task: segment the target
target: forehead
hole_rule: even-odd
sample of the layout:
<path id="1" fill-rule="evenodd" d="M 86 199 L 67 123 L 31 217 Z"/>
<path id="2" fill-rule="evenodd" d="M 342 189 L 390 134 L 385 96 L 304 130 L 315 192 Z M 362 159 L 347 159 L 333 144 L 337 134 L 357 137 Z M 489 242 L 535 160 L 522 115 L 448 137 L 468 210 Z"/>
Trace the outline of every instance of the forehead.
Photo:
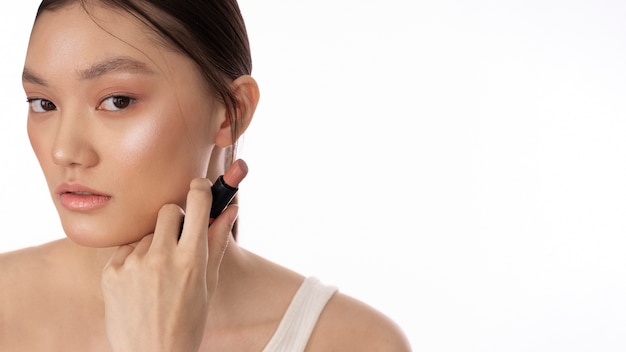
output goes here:
<path id="1" fill-rule="evenodd" d="M 131 57 L 151 65 L 160 66 L 166 63 L 165 57 L 170 51 L 163 45 L 163 41 L 155 31 L 132 15 L 122 10 L 88 3 L 85 8 L 76 2 L 57 9 L 42 12 L 36 20 L 32 30 L 26 57 L 26 66 L 57 66 L 61 67 L 73 65 L 78 69 L 95 61 L 99 61 L 111 56 L 120 56 Z"/>

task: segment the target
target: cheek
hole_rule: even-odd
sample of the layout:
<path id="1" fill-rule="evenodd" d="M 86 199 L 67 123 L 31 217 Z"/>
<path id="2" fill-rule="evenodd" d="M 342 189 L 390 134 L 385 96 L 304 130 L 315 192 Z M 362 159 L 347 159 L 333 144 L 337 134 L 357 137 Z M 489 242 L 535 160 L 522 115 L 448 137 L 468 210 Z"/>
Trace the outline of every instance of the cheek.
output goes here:
<path id="1" fill-rule="evenodd" d="M 47 170 L 47 164 L 50 163 L 50 148 L 52 137 L 49 133 L 45 133 L 50 129 L 43 128 L 46 127 L 33 122 L 29 119 L 27 123 L 27 133 L 30 143 L 32 149 L 45 174 Z"/>
<path id="2" fill-rule="evenodd" d="M 41 137 L 37 132 L 37 131 L 33 126 L 33 124 L 30 119 L 29 119 L 27 123 L 27 133 L 31 146 L 33 150 L 39 159 L 39 152 L 41 148 L 42 140 L 41 142 Z"/>
<path id="3" fill-rule="evenodd" d="M 206 146 L 210 139 L 210 123 L 197 111 L 202 108 L 189 101 L 169 100 L 157 105 L 152 105 L 137 116 L 133 121 L 129 121 L 125 128 L 122 144 L 126 148 L 140 153 L 157 148 L 173 150 L 188 146 L 200 149 Z"/>
<path id="4" fill-rule="evenodd" d="M 121 242 L 153 231 L 157 213 L 161 206 L 168 203 L 181 204 L 185 198 L 189 185 L 188 176 L 189 172 L 185 170 L 180 157 L 179 147 L 184 130 L 179 123 L 175 123 L 177 119 L 164 113 L 160 116 L 147 115 L 116 127 L 109 135 L 99 139 L 101 155 L 102 167 L 100 171 L 109 174 L 108 182 L 116 200 L 115 226 L 111 225 L 120 236 L 124 238 Z"/>
<path id="5" fill-rule="evenodd" d="M 173 128 L 169 129 L 169 133 L 164 123 L 157 118 L 153 119 L 148 118 L 143 120 L 138 123 L 127 126 L 121 136 L 117 138 L 118 142 L 107 147 L 114 153 L 112 154 L 118 156 L 123 164 L 133 164 L 143 159 L 150 158 L 159 151 L 160 147 L 168 145 L 168 139 L 177 135 L 177 131 Z"/>
<path id="6" fill-rule="evenodd" d="M 195 177 L 203 177 L 206 173 L 206 168 L 210 154 L 209 138 L 203 135 L 202 131 L 206 126 L 192 125 L 177 113 L 164 110 L 158 115 L 152 114 L 141 118 L 125 126 L 122 133 L 115 137 L 116 142 L 106 147 L 107 153 L 116 160 L 118 165 L 129 171 L 125 174 L 129 178 L 140 178 L 142 183 L 155 183 L 161 186 L 165 183 L 170 184 L 182 184 L 187 188 L 191 179 Z"/>
<path id="7" fill-rule="evenodd" d="M 184 134 L 185 128 L 184 123 L 178 114 L 168 111 L 167 106 L 163 105 L 153 106 L 127 120 L 116 121 L 105 129 L 109 130 L 110 136 L 100 139 L 100 151 L 107 154 L 116 160 L 119 166 L 134 167 L 139 172 L 172 162 L 176 157 L 177 151 L 184 142 Z"/>

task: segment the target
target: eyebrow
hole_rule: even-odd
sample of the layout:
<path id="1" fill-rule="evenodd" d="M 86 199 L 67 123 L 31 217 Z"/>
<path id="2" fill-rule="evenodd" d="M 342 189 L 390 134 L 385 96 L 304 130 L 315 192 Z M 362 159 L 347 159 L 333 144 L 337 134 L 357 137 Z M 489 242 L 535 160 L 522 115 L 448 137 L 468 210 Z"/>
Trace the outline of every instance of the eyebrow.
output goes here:
<path id="1" fill-rule="evenodd" d="M 123 72 L 147 74 L 153 74 L 156 72 L 151 69 L 144 63 L 128 57 L 114 57 L 105 60 L 99 63 L 97 63 L 86 69 L 78 72 L 78 77 L 83 80 L 89 80 L 94 79 L 106 74 Z"/>
<path id="2" fill-rule="evenodd" d="M 110 73 L 122 73 L 126 72 L 130 73 L 149 74 L 153 74 L 156 72 L 143 62 L 127 57 L 113 57 L 97 63 L 83 70 L 77 71 L 77 76 L 82 80 L 91 80 Z M 49 85 L 46 80 L 45 80 L 26 68 L 24 68 L 22 76 L 23 81 L 45 86 Z"/>
<path id="3" fill-rule="evenodd" d="M 48 83 L 43 79 L 39 77 L 32 72 L 26 68 L 24 68 L 22 75 L 22 81 L 44 86 L 48 86 Z"/>

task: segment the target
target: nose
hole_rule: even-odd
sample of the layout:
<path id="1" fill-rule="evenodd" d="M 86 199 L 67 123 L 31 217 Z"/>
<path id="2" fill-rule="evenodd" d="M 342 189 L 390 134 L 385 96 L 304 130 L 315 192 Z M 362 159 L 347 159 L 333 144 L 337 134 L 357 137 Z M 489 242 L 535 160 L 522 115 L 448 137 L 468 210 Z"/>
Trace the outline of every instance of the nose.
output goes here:
<path id="1" fill-rule="evenodd" d="M 91 132 L 92 128 L 88 117 L 77 114 L 62 113 L 58 118 L 57 130 L 51 152 L 52 159 L 55 164 L 66 167 L 89 167 L 98 163 L 98 155 L 95 151 Z"/>

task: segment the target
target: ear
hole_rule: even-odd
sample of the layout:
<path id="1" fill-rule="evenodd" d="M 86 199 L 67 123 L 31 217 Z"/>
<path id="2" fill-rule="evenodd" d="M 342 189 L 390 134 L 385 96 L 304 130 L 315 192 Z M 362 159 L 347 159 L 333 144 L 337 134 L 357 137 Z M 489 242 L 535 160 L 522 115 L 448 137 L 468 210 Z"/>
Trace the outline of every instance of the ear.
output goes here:
<path id="1" fill-rule="evenodd" d="M 232 145 L 243 133 L 248 127 L 251 121 L 257 106 L 260 96 L 258 85 L 254 79 L 249 75 L 245 75 L 239 77 L 232 82 L 233 91 L 239 105 L 239 109 L 236 118 L 237 135 L 233 137 L 231 121 L 228 116 L 225 117 L 218 131 L 215 142 L 215 145 L 222 148 Z"/>

